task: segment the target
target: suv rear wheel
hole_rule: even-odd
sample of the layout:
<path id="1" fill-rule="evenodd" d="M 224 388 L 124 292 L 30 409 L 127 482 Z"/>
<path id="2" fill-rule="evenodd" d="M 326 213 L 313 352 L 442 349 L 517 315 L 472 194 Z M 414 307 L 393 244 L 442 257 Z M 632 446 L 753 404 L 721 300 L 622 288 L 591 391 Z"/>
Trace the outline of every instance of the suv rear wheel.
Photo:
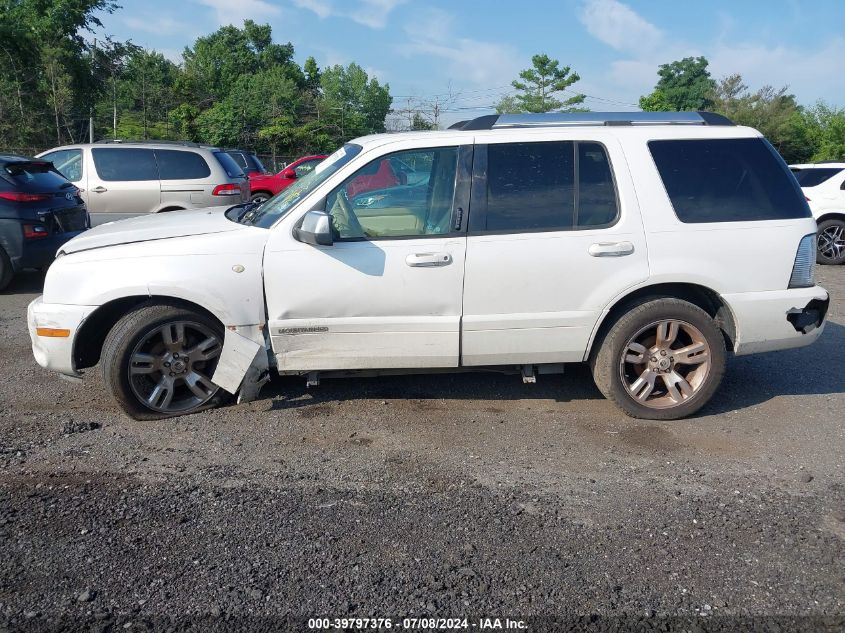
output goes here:
<path id="1" fill-rule="evenodd" d="M 842 264 L 845 260 L 845 221 L 838 219 L 828 219 L 818 223 L 818 234 L 817 263 L 822 264 L 833 265 Z"/>
<path id="2" fill-rule="evenodd" d="M 708 402 L 719 385 L 725 370 L 726 352 L 723 336 L 713 319 L 699 307 L 680 299 L 666 298 L 646 301 L 634 307 L 620 317 L 611 327 L 591 361 L 593 376 L 600 391 L 631 417 L 661 420 L 673 420 L 691 415 Z"/>
<path id="3" fill-rule="evenodd" d="M 111 394 L 130 416 L 136 419 L 149 420 L 193 413 L 215 406 L 220 402 L 221 389 L 210 381 L 222 351 L 224 335 L 221 325 L 207 316 L 182 307 L 171 305 L 147 305 L 136 309 L 125 316 L 113 327 L 106 339 L 102 352 L 104 381 Z"/>

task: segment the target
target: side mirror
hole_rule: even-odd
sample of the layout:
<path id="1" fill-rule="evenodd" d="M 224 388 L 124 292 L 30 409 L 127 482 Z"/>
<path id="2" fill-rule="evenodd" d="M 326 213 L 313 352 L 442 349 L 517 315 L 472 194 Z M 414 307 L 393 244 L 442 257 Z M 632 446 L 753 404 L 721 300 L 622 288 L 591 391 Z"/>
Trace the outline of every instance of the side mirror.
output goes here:
<path id="1" fill-rule="evenodd" d="M 291 168 L 287 168 L 282 171 L 282 177 L 286 179 L 296 179 L 297 177 L 295 169 Z"/>
<path id="2" fill-rule="evenodd" d="M 306 213 L 299 227 L 294 228 L 294 238 L 301 242 L 313 245 L 329 246 L 333 245 L 333 238 L 331 230 L 331 216 L 323 211 L 313 210 Z"/>

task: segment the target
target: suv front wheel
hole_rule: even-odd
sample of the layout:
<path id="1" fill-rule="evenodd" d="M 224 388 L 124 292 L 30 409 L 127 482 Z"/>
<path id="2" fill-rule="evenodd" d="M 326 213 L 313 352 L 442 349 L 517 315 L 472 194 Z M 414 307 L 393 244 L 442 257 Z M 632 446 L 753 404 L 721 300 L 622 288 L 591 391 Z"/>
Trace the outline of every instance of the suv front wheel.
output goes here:
<path id="1" fill-rule="evenodd" d="M 143 420 L 159 419 L 198 412 L 219 404 L 223 390 L 210 381 L 222 351 L 224 335 L 220 324 L 206 315 L 176 305 L 143 305 L 121 318 L 107 336 L 102 352 L 104 381 L 111 394 L 132 418 Z"/>
<path id="2" fill-rule="evenodd" d="M 707 403 L 719 385 L 725 370 L 726 354 L 724 338 L 716 323 L 705 311 L 688 302 L 671 298 L 646 301 L 630 309 L 612 325 L 591 360 L 593 376 L 599 390 L 631 417 L 659 420 L 672 420 L 690 416 Z"/>

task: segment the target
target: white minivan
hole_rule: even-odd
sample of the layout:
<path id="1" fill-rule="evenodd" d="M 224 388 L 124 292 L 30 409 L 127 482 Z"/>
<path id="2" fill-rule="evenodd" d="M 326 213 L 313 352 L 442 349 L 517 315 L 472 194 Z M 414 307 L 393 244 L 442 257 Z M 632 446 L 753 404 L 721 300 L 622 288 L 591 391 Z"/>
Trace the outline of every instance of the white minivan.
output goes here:
<path id="1" fill-rule="evenodd" d="M 666 420 L 691 415 L 709 400 L 722 380 L 728 351 L 740 355 L 809 345 L 823 332 L 829 293 L 814 284 L 815 222 L 787 165 L 759 133 L 711 113 L 590 113 L 486 116 L 448 130 L 367 136 L 348 143 L 280 195 L 257 208 L 248 205 L 183 212 L 165 219 L 147 216 L 96 228 L 66 243 L 47 275 L 43 294 L 29 306 L 28 321 L 36 360 L 43 366 L 73 377 L 100 363 L 108 389 L 131 417 L 151 419 L 195 412 L 224 401 L 226 393 L 253 400 L 271 372 L 305 375 L 312 384 L 322 375 L 353 370 L 412 371 L 451 368 L 509 368 L 529 383 L 539 374 L 562 372 L 565 363 L 589 362 L 599 389 L 630 416 Z M 404 177 L 384 178 L 383 162 L 400 160 L 408 169 Z"/>

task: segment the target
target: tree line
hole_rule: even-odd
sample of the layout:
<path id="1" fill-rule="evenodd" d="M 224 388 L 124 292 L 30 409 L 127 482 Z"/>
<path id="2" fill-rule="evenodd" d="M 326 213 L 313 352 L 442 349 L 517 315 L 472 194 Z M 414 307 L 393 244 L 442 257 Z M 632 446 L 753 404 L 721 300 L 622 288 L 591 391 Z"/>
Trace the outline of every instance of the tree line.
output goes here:
<path id="1" fill-rule="evenodd" d="M 751 91 L 739 74 L 732 74 L 718 81 L 713 79 L 708 70 L 708 60 L 703 57 L 691 57 L 661 65 L 658 69 L 658 80 L 652 92 L 639 98 L 639 106 L 646 111 L 686 111 L 703 110 L 723 114 L 738 124 L 756 128 L 765 135 L 789 163 L 831 160 L 845 160 L 845 109 L 832 106 L 821 101 L 809 106 L 801 105 L 787 87 L 775 88 L 769 85 Z M 575 93 L 571 88 L 581 77 L 568 66 L 561 67 L 558 61 L 544 54 L 532 57 L 532 67 L 521 72 L 520 79 L 511 82 L 516 93 L 503 98 L 495 105 L 498 113 L 569 111 L 583 111 L 586 95 Z"/>
<path id="2" fill-rule="evenodd" d="M 352 137 L 384 131 L 388 114 L 391 130 L 439 128 L 439 102 L 429 112 L 419 106 L 393 110 L 390 89 L 354 63 L 320 68 L 312 56 L 301 66 L 294 61 L 294 45 L 273 42 L 271 26 L 246 20 L 242 27 L 225 26 L 185 47 L 178 65 L 157 52 L 110 38 L 93 39 L 94 30 L 103 26 L 97 16 L 120 9 L 113 0 L 0 0 L 0 147 L 38 150 L 61 144 L 87 140 L 93 128 L 93 138 L 189 140 L 217 145 L 249 148 L 263 154 L 289 156 L 330 151 Z M 789 162 L 845 159 L 845 110 L 822 102 L 802 106 L 786 87 L 765 86 L 752 91 L 736 73 L 717 81 L 711 77 L 705 57 L 692 57 L 660 65 L 655 89 L 638 101 L 642 110 L 710 110 L 762 131 Z M 514 91 L 494 105 L 499 113 L 569 111 L 584 111 L 587 96 L 575 91 L 579 73 L 544 53 L 532 56 L 532 66 L 511 83 Z"/>
<path id="3" fill-rule="evenodd" d="M 331 151 L 351 137 L 383 131 L 392 100 L 389 89 L 355 63 L 319 68 L 312 56 L 300 67 L 294 60 L 294 45 L 274 43 L 271 27 L 246 20 L 241 28 L 227 25 L 185 47 L 180 65 L 158 53 L 127 42 L 90 37 L 96 27 L 103 27 L 97 12 L 111 13 L 120 8 L 110 0 L 0 0 L 0 91 L 0 147 L 37 149 L 88 140 L 92 119 L 94 138 L 189 140 L 222 146 L 245 147 L 267 154 L 288 156 Z"/>

